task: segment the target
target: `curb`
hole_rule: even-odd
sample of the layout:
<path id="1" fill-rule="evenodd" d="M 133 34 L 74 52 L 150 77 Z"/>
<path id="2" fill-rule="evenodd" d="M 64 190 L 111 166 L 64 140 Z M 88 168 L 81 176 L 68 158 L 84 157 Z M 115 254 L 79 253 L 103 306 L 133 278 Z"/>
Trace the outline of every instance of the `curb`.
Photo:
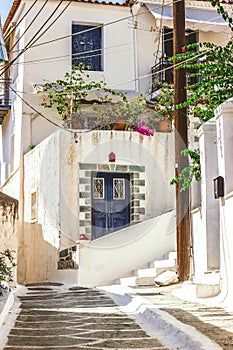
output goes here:
<path id="1" fill-rule="evenodd" d="M 140 325 L 145 330 L 152 336 L 157 338 L 163 344 L 171 349 L 194 350 L 221 350 L 221 347 L 199 331 L 197 331 L 195 327 L 187 325 L 177 320 L 177 319 L 166 312 L 161 310 L 147 299 L 137 295 L 131 287 L 126 287 L 116 285 L 101 287 L 99 288 L 115 301 L 122 311 L 126 313 L 137 321 Z"/>
<path id="2" fill-rule="evenodd" d="M 14 295 L 12 290 L 6 297 L 1 297 L 0 300 L 0 326 L 1 328 L 3 324 L 8 313 L 14 302 Z"/>

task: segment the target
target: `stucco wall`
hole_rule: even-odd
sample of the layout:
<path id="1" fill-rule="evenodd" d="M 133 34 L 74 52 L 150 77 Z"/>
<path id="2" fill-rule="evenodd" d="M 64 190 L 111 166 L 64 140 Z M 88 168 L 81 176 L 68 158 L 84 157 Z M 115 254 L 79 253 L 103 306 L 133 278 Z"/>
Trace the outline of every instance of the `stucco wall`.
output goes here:
<path id="1" fill-rule="evenodd" d="M 18 239 L 18 201 L 15 199 L 10 197 L 3 193 L 0 193 L 0 251 L 3 252 L 6 248 L 14 252 L 12 254 L 15 258 L 15 262 L 17 263 Z M 16 275 L 16 271 L 14 271 L 14 283 L 16 283 L 17 279 Z"/>
<path id="2" fill-rule="evenodd" d="M 233 310 L 233 279 L 232 275 L 233 265 L 233 260 L 232 256 L 233 244 L 232 230 L 233 224 L 233 175 L 233 100 L 232 98 L 219 106 L 215 112 L 215 119 L 204 124 L 201 129 L 200 147 L 202 172 L 202 208 L 193 211 L 192 215 L 193 229 L 194 255 L 194 275 L 196 281 L 200 283 L 206 283 L 208 280 L 208 275 L 205 276 L 205 267 L 207 272 L 210 270 L 208 262 L 210 256 L 212 264 L 220 254 L 220 281 L 221 293 L 220 297 L 224 302 L 227 308 Z M 223 189 L 224 193 L 219 198 L 215 198 L 213 179 L 218 176 L 222 176 L 224 183 Z M 216 276 L 218 276 L 218 266 L 215 266 Z"/>
<path id="3" fill-rule="evenodd" d="M 221 251 L 221 270 L 222 284 L 221 289 L 224 300 L 229 309 L 233 310 L 233 277 L 232 273 L 233 267 L 233 258 L 232 254 L 233 246 L 233 238 L 232 234 L 233 220 L 232 211 L 233 213 L 233 165 L 233 110 L 233 101 L 232 99 L 219 106 L 219 107 L 216 111 L 218 157 L 219 173 L 224 179 L 224 190 L 225 192 L 224 197 L 218 199 L 220 210 L 220 229 Z"/>
<path id="4" fill-rule="evenodd" d="M 24 174 L 25 222 L 24 235 L 27 260 L 27 281 L 36 278 L 35 268 L 41 278 L 46 276 L 46 269 L 51 270 L 56 268 L 58 251 L 74 245 L 80 234 L 80 216 L 79 209 L 81 204 L 79 179 L 80 175 L 80 164 L 109 164 L 108 157 L 110 152 L 114 152 L 116 156 L 116 161 L 115 165 L 120 164 L 133 166 L 137 165 L 145 167 L 145 180 L 143 205 L 145 209 L 144 219 L 156 216 L 164 212 L 174 209 L 174 188 L 168 184 L 173 175 L 174 168 L 173 145 L 173 134 L 165 133 L 157 133 L 152 137 L 143 136 L 135 132 L 107 131 L 97 131 L 80 134 L 76 143 L 73 134 L 60 129 L 23 157 L 25 167 Z M 37 192 L 38 200 L 37 205 L 38 218 L 32 222 L 31 217 L 31 196 L 32 192 Z M 42 275 L 40 270 L 45 271 Z"/>
<path id="5" fill-rule="evenodd" d="M 60 193 L 59 189 L 60 183 L 60 161 L 59 154 L 60 136 L 59 133 L 46 139 L 39 147 L 34 149 L 25 155 L 24 160 L 24 210 L 23 239 L 22 255 L 24 258 L 24 276 L 21 277 L 24 282 L 43 281 L 47 279 L 47 271 L 51 269 L 55 269 L 58 258 L 60 228 L 59 213 Z M 32 194 L 35 193 L 35 212 L 32 213 Z"/>
<path id="6" fill-rule="evenodd" d="M 78 274 L 78 281 L 80 285 L 89 287 L 99 285 L 103 285 L 111 283 L 122 277 L 131 275 L 134 269 L 146 266 L 149 262 L 161 258 L 176 249 L 176 225 L 175 212 L 171 211 L 155 218 L 147 220 L 135 226 L 132 226 L 115 233 L 98 239 L 88 243 L 80 242 L 79 247 L 79 262 L 80 268 Z"/>

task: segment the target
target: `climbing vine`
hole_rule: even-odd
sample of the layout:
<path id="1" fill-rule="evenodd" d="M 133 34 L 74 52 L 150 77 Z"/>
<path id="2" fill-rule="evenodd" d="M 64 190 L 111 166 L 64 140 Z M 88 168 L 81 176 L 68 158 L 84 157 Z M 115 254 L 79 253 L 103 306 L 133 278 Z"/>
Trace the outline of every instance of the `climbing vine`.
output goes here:
<path id="1" fill-rule="evenodd" d="M 185 149 L 181 151 L 181 155 L 185 156 L 189 156 L 190 160 L 189 166 L 184 168 L 180 173 L 180 174 L 170 181 L 170 184 L 176 184 L 181 181 L 181 191 L 187 190 L 190 185 L 194 177 L 197 181 L 200 181 L 201 179 L 200 157 L 200 153 L 199 149 L 195 150 L 187 149 Z"/>
<path id="2" fill-rule="evenodd" d="M 177 69 L 184 68 L 189 72 L 186 88 L 187 92 L 187 101 L 176 106 L 176 108 L 182 108 L 187 107 L 189 117 L 198 117 L 201 124 L 214 117 L 215 109 L 223 102 L 232 97 L 233 85 L 233 41 L 231 38 L 226 45 L 222 46 L 207 42 L 188 45 L 185 49 L 183 53 L 177 55 L 171 59 L 181 63 Z M 183 155 L 190 157 L 191 161 L 190 166 L 182 170 L 178 177 L 177 177 L 170 182 L 174 184 L 181 180 L 181 190 L 185 190 L 190 185 L 193 177 L 198 181 L 201 181 L 200 162 L 200 155 L 198 151 L 194 150 L 184 150 Z"/>

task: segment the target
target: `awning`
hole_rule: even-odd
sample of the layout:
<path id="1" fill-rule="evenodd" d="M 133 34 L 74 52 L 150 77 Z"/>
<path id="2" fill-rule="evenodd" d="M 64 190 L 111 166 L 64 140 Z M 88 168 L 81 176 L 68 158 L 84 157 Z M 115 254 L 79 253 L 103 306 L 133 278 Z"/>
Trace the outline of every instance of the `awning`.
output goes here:
<path id="1" fill-rule="evenodd" d="M 7 61 L 8 61 L 8 58 L 6 49 L 4 40 L 3 36 L 1 22 L 1 18 L 0 20 L 0 62 Z"/>
<path id="2" fill-rule="evenodd" d="M 206 32 L 210 31 L 217 32 L 229 32 L 230 30 L 227 23 L 223 20 L 222 16 L 213 10 L 213 11 L 207 9 L 185 8 L 185 19 L 186 29 L 196 30 L 200 30 Z M 156 20 L 163 20 L 163 26 L 167 26 L 171 28 L 173 27 L 173 10 L 171 6 L 164 6 L 163 9 L 161 5 L 154 5 L 146 4 L 147 7 Z"/>

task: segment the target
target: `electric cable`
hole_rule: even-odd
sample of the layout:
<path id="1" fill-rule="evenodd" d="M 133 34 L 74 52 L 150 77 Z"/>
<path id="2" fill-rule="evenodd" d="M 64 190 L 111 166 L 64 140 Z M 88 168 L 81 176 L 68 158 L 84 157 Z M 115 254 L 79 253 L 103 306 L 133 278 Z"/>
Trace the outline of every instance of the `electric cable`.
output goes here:
<path id="1" fill-rule="evenodd" d="M 23 16 L 12 30 L 7 34 L 5 38 L 5 42 L 6 42 L 15 30 L 24 19 L 34 6 L 36 4 L 37 0 L 35 0 L 33 3 Z"/>
<path id="2" fill-rule="evenodd" d="M 10 67 L 28 48 L 35 47 L 35 42 L 52 26 L 50 25 L 36 40 L 35 38 L 40 31 L 41 31 L 44 26 L 50 19 L 53 15 L 54 13 L 61 4 L 64 1 L 62 0 L 59 3 L 56 8 L 46 21 L 45 21 L 43 25 L 36 33 L 33 37 L 14 59 L 7 64 L 0 72 L 0 76 L 2 76 Z M 116 23 L 125 19 L 131 18 L 131 16 L 127 16 L 126 18 L 120 19 L 104 24 L 104 26 L 105 26 Z M 98 25 L 98 26 L 79 32 L 78 31 L 79 34 L 90 31 L 103 26 L 103 25 Z M 67 36 L 59 38 L 59 40 L 63 39 L 67 37 L 70 37 L 77 34 L 77 33 L 72 33 Z M 57 41 L 57 39 L 55 39 L 45 42 L 46 43 Z M 72 1 L 73 0 L 71 0 L 65 8 L 65 9 L 69 6 Z M 44 44 L 45 43 L 39 43 L 41 44 L 37 44 L 36 46 Z M 148 12 L 150 10 L 146 9 L 148 10 L 144 12 Z M 54 20 L 52 24 L 54 24 L 55 21 Z M 62 14 L 64 12 L 63 10 Z M 181 0 L 176 0 L 179 1 Z M 58 19 L 60 16 L 57 18 Z M 34 43 L 33 41 L 34 39 Z"/>
<path id="3" fill-rule="evenodd" d="M 40 112 L 22 97 L 20 95 L 15 89 L 10 86 L 9 88 L 14 94 L 20 98 L 22 102 L 23 102 L 29 107 L 37 114 L 46 120 L 50 123 L 59 128 L 74 134 L 74 135 L 81 134 L 93 131 L 94 130 L 96 130 L 96 128 L 94 128 L 87 130 L 77 131 L 77 129 L 72 129 L 66 128 L 54 122 L 47 117 L 42 113 Z M 192 57 L 191 57 L 182 62 L 177 63 L 172 66 L 173 69 L 179 66 L 192 60 L 194 58 Z M 135 79 L 132 79 L 127 81 L 116 84 L 112 86 L 114 88 L 115 86 L 122 85 L 122 84 L 130 82 L 135 81 Z M 142 79 L 146 77 L 154 75 L 152 74 L 154 73 L 150 73 L 137 78 L 138 79 Z M 169 68 L 165 68 L 155 73 L 157 74 L 167 70 L 168 69 L 170 69 L 170 66 Z M 204 55 L 201 52 L 199 56 L 198 54 L 196 57 Z M 205 52 L 208 52 L 212 50 L 213 49 L 210 49 Z M 93 90 L 90 91 L 94 91 L 94 88 Z M 150 93 L 146 94 L 149 95 L 149 94 Z"/>
<path id="4" fill-rule="evenodd" d="M 17 65 L 21 65 L 25 64 L 43 62 L 41 61 L 47 62 L 45 61 L 59 60 L 60 57 L 62 61 L 66 57 L 70 57 L 70 53 L 69 55 L 58 56 L 41 59 L 21 62 L 17 62 L 12 64 L 13 66 Z M 127 44 L 121 44 L 123 45 L 118 45 L 110 47 L 93 50 L 84 51 L 79 53 L 71 54 L 72 57 L 87 54 L 85 53 L 90 53 L 101 50 L 101 51 L 106 50 L 113 47 L 120 46 L 124 46 Z M 185 36 L 187 37 L 196 33 L 199 33 L 199 30 L 196 30 L 189 33 Z M 163 42 L 164 44 L 168 42 L 174 40 L 171 38 L 163 40 Z M 86 57 L 94 57 L 102 55 L 104 53 L 100 53 L 100 54 L 85 56 Z M 205 29 L 211 29 L 214 25 L 212 24 L 210 24 L 206 26 Z M 165 37 L 170 34 L 164 32 L 163 37 Z M 77 35 L 83 33 L 83 31 L 81 32 L 76 33 Z M 16 50 L 12 52 L 18 52 L 21 50 Z M 92 30 L 95 28 L 92 28 L 87 31 Z M 162 35 L 158 35 L 158 38 L 162 37 L 160 36 Z M 218 17 L 216 17 L 211 18 L 214 19 Z"/>
<path id="5" fill-rule="evenodd" d="M 132 19 L 132 15 L 128 15 L 128 16 L 112 21 L 92 27 L 93 28 L 88 29 L 78 32 L 69 34 L 53 39 L 40 43 L 31 46 L 31 48 L 32 48 L 44 45 L 49 44 L 53 42 L 59 41 L 73 36 L 82 34 L 96 29 L 99 28 L 107 27 L 108 26 L 128 19 Z M 147 10 L 141 12 L 138 16 L 147 13 L 151 11 L 149 9 L 145 9 Z M 173 4 L 173 2 L 169 3 L 164 6 L 168 6 Z M 180 0 L 175 0 L 175 2 L 178 2 L 182 0 Z M 160 6 L 155 9 L 160 9 L 161 6 Z"/>
<path id="6" fill-rule="evenodd" d="M 50 15 L 39 29 L 30 40 L 26 45 L 22 51 L 10 62 L 1 70 L 1 76 L 5 73 L 16 60 L 29 48 L 31 43 L 35 43 L 42 35 L 44 35 L 47 30 L 50 29 L 51 25 L 43 31 L 43 32 L 38 38 L 37 36 L 41 31 L 43 28 L 49 21 L 50 20 L 61 5 L 63 1 L 64 0 L 60 0 L 59 4 L 56 7 L 53 11 L 51 15 Z M 58 15 L 52 23 L 53 24 L 61 15 L 70 4 L 73 1 L 71 0 L 61 13 Z"/>
<path id="7" fill-rule="evenodd" d="M 10 47 L 9 53 L 12 52 L 13 48 L 16 47 L 16 46 L 19 42 L 20 40 L 30 28 L 31 26 L 37 18 L 41 12 L 44 8 L 48 1 L 49 0 L 46 0 L 43 5 L 36 14 L 35 16 L 29 24 L 25 30 L 17 40 L 11 48 Z"/>

